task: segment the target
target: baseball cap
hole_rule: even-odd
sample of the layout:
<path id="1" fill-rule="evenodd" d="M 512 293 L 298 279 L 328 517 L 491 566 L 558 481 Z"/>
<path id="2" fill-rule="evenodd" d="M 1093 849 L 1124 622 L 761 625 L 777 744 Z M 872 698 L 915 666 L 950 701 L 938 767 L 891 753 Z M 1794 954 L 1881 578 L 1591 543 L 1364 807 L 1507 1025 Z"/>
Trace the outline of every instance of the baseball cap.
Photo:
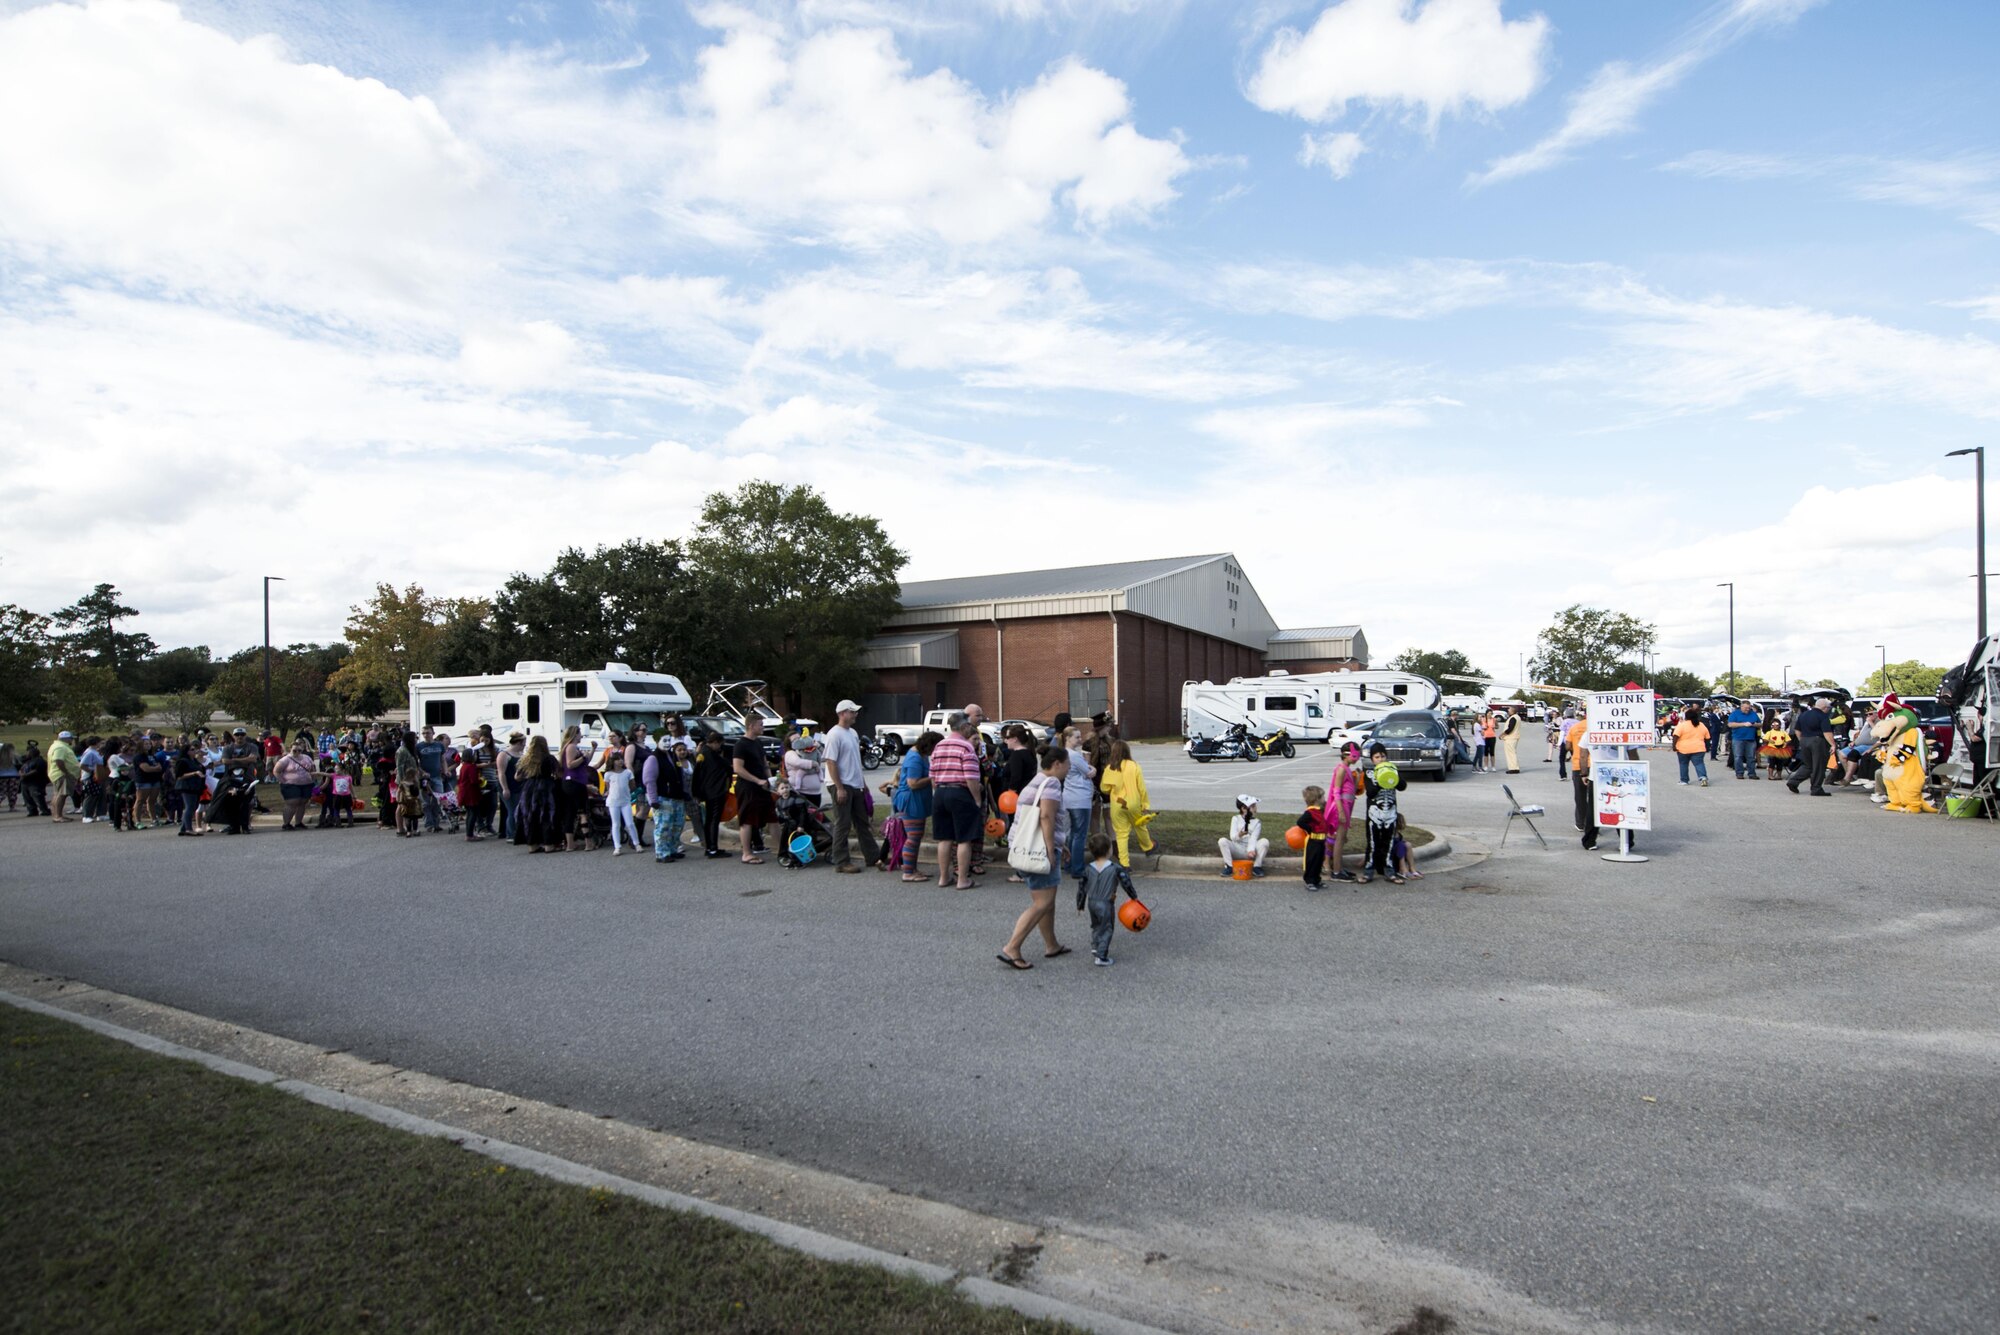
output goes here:
<path id="1" fill-rule="evenodd" d="M 244 727 L 238 726 L 233 731 L 234 735 L 243 736 L 247 735 L 247 731 Z"/>
<path id="2" fill-rule="evenodd" d="M 851 699 L 844 698 L 835 707 L 835 713 L 851 711 L 858 712 L 863 707 Z"/>
<path id="3" fill-rule="evenodd" d="M 1254 806 L 1258 804 L 1258 800 L 1255 796 L 1246 794 L 1238 794 L 1236 800 L 1239 805 Z"/>
<path id="4" fill-rule="evenodd" d="M 70 730 L 61 730 L 57 735 L 59 740 L 74 739 L 74 734 Z"/>

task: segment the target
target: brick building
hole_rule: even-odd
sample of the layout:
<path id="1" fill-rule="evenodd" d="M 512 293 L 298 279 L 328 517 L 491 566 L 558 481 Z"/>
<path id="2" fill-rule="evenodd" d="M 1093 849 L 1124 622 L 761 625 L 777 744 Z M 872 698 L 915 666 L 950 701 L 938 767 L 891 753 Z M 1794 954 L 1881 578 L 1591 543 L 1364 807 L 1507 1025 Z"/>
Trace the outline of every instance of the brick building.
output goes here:
<path id="1" fill-rule="evenodd" d="M 1359 670 L 1367 668 L 1368 652 L 1365 636 L 1358 625 L 1277 630 L 1269 639 L 1266 657 L 1268 668 L 1285 670 L 1294 674 Z"/>
<path id="2" fill-rule="evenodd" d="M 902 586 L 902 610 L 867 648 L 873 683 L 861 703 L 876 722 L 914 721 L 927 709 L 979 701 L 992 718 L 1022 717 L 1045 721 L 1061 710 L 1081 718 L 1109 708 L 1120 720 L 1128 737 L 1165 736 L 1178 732 L 1182 683 L 1264 673 L 1274 637 L 1281 633 L 1233 555 L 1214 554 L 917 582 Z M 1315 655 L 1365 666 L 1366 646 L 1358 627 L 1342 627 L 1298 643 Z"/>

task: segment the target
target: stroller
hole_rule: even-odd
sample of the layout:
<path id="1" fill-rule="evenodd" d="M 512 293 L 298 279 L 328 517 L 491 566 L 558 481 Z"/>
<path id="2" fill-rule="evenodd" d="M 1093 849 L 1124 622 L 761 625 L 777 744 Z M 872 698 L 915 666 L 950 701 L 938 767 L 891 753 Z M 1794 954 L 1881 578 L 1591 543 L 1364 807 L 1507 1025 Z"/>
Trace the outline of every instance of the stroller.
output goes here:
<path id="1" fill-rule="evenodd" d="M 779 865 L 796 869 L 810 861 L 827 857 L 832 845 L 832 835 L 818 804 L 813 798 L 793 792 L 787 795 L 779 804 L 779 814 L 781 823 Z M 804 857 L 793 851 L 794 838 L 802 834 L 810 840 L 810 850 Z"/>
<path id="2" fill-rule="evenodd" d="M 580 815 L 583 828 L 581 832 L 587 848 L 594 850 L 603 848 L 610 842 L 612 821 L 606 798 L 594 785 L 585 785 L 585 798 Z"/>

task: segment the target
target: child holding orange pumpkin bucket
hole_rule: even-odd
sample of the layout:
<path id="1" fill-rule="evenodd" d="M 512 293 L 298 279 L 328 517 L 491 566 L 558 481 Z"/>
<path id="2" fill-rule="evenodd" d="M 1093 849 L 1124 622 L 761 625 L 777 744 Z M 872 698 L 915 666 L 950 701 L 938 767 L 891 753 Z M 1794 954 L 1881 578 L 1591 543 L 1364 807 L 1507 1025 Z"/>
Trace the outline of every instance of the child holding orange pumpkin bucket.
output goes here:
<path id="1" fill-rule="evenodd" d="M 1142 931 L 1150 920 L 1150 913 L 1138 899 L 1127 870 L 1112 858 L 1113 839 L 1100 831 L 1089 836 L 1087 847 L 1088 862 L 1080 895 L 1090 914 L 1093 962 L 1100 967 L 1111 966 L 1110 944 L 1117 924 L 1122 920 L 1132 932 Z M 1130 898 L 1122 909 L 1116 907 L 1116 897 L 1121 886 Z"/>

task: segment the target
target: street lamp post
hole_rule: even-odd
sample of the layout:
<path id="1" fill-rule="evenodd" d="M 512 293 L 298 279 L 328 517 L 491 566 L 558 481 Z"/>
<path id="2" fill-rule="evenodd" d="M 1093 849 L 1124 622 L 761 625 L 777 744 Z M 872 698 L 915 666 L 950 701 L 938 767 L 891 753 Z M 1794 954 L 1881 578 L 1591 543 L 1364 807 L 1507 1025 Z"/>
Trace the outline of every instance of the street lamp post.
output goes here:
<path id="1" fill-rule="evenodd" d="M 274 581 L 283 582 L 285 577 L 267 576 L 263 577 L 263 729 L 266 736 L 271 732 L 272 706 L 270 629 L 270 597 L 269 584 Z"/>
<path id="2" fill-rule="evenodd" d="M 1886 647 L 1879 644 L 1875 646 L 1881 654 L 1881 669 L 1880 674 L 1881 694 L 1885 696 L 1890 693 L 1889 681 L 1886 668 Z"/>
<path id="3" fill-rule="evenodd" d="M 1728 632 L 1729 640 L 1728 663 L 1729 694 L 1736 695 L 1736 676 L 1734 668 L 1734 620 L 1733 616 L 1734 582 L 1720 582 L 1716 586 L 1729 588 L 1729 609 Z"/>
<path id="4" fill-rule="evenodd" d="M 1984 447 L 1972 447 L 1949 452 L 1945 457 L 1975 456 L 1976 512 L 1976 541 L 1977 625 L 1978 639 L 1984 640 L 1988 633 L 1984 492 Z"/>
<path id="5" fill-rule="evenodd" d="M 1789 670 L 1788 664 L 1782 668 L 1781 695 L 1788 694 Z"/>

